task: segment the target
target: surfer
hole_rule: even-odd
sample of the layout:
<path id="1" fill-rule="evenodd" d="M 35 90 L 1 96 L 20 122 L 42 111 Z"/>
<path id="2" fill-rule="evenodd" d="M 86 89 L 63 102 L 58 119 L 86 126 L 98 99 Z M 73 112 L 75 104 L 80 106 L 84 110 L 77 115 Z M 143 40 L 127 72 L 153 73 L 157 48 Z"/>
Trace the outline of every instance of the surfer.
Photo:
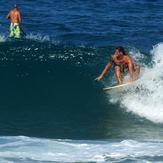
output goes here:
<path id="1" fill-rule="evenodd" d="M 123 79 L 121 74 L 124 72 L 129 72 L 130 76 L 129 82 L 131 82 L 135 79 L 133 78 L 138 78 L 140 71 L 140 65 L 136 64 L 137 65 L 134 65 L 131 57 L 127 54 L 126 53 L 123 47 L 117 47 L 115 50 L 115 51 L 114 55 L 112 55 L 109 61 L 105 67 L 102 72 L 95 80 L 99 81 L 100 80 L 101 80 L 105 73 L 108 71 L 112 64 L 114 64 L 115 68 L 115 73 L 119 84 L 122 84 L 123 83 Z"/>
<path id="2" fill-rule="evenodd" d="M 16 4 L 13 6 L 13 8 L 8 14 L 6 18 L 9 19 L 10 19 L 11 22 L 10 27 L 10 32 L 9 37 L 18 38 L 22 37 L 21 36 L 21 32 L 19 24 L 21 23 L 21 15 L 19 10 Z"/>

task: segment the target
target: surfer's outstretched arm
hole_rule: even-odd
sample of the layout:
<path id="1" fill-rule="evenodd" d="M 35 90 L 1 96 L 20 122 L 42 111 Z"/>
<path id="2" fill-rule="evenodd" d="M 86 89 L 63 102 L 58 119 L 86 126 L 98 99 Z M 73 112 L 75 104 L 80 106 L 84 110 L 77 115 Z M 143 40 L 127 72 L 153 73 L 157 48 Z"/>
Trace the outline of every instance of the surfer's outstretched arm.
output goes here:
<path id="1" fill-rule="evenodd" d="M 109 61 L 107 65 L 105 67 L 102 72 L 95 80 L 99 81 L 99 80 L 103 79 L 102 78 L 109 69 L 110 68 L 112 64 L 112 60 L 110 61 Z"/>

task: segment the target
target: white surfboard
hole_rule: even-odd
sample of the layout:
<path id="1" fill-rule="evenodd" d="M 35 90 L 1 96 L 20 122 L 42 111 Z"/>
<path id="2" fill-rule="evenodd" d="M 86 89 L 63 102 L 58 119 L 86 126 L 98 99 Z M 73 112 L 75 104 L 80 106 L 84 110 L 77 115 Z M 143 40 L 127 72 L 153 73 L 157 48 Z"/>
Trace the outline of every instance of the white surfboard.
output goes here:
<path id="1" fill-rule="evenodd" d="M 125 84 L 114 85 L 116 86 L 107 87 L 103 88 L 104 91 L 108 91 L 116 89 L 123 87 L 128 86 L 134 83 L 123 83 Z"/>

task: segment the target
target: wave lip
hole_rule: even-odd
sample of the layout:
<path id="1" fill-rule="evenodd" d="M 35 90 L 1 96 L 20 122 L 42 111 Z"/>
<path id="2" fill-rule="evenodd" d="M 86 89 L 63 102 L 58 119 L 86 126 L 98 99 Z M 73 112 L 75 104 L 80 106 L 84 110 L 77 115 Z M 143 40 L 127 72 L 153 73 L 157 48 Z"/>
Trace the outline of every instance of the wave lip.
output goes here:
<path id="1" fill-rule="evenodd" d="M 10 161 L 16 160 L 18 162 L 25 162 L 29 160 L 33 162 L 46 162 L 50 161 L 59 162 L 109 162 L 119 161 L 117 162 L 128 160 L 143 161 L 154 160 L 155 158 L 159 159 L 163 159 L 163 142 L 159 141 L 154 142 L 150 141 L 139 142 L 134 140 L 112 141 L 96 141 L 74 140 L 61 140 L 45 139 L 33 138 L 22 136 L 17 136 L 13 137 L 9 136 L 7 137 L 0 137 L 0 161 L 5 159 L 5 162 Z"/>

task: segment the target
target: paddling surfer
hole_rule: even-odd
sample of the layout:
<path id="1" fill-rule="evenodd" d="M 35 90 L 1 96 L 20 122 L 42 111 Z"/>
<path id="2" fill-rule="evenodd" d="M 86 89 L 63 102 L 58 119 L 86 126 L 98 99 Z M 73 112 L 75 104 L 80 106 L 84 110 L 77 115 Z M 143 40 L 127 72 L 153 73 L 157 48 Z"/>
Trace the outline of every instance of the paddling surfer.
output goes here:
<path id="1" fill-rule="evenodd" d="M 109 61 L 101 73 L 95 80 L 99 81 L 99 80 L 103 79 L 102 78 L 105 74 L 110 68 L 113 63 L 115 66 L 115 73 L 119 84 L 122 84 L 123 83 L 122 72 L 126 72 L 128 71 L 130 75 L 129 83 L 130 82 L 131 82 L 135 79 L 133 78 L 138 78 L 140 71 L 140 65 L 136 64 L 137 65 L 134 65 L 131 57 L 127 54 L 126 53 L 123 47 L 117 47 L 114 54 Z"/>
<path id="2" fill-rule="evenodd" d="M 13 8 L 8 14 L 6 18 L 10 20 L 11 21 L 10 28 L 10 32 L 9 37 L 18 38 L 22 37 L 21 36 L 21 31 L 19 25 L 21 22 L 21 15 L 19 10 L 16 4 L 13 6 Z"/>

